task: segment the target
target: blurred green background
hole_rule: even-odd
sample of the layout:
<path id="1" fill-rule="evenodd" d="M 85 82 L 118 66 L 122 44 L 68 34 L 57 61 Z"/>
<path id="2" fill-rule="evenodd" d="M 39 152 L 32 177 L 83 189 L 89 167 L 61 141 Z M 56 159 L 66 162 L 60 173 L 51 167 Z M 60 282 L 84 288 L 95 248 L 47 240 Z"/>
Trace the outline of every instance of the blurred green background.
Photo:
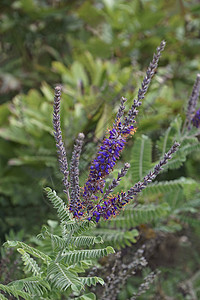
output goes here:
<path id="1" fill-rule="evenodd" d="M 79 132 L 84 132 L 86 136 L 80 167 L 82 185 L 87 175 L 86 171 L 92 156 L 107 127 L 111 125 L 118 107 L 121 95 L 128 98 L 127 106 L 130 107 L 133 99 L 137 92 L 153 53 L 163 39 L 168 43 L 162 56 L 159 67 L 139 114 L 137 136 L 144 134 L 148 136 L 155 142 L 178 114 L 184 119 L 188 100 L 197 74 L 200 70 L 200 5 L 198 0 L 185 1 L 181 0 L 158 1 L 144 0 L 65 1 L 53 0 L 21 0 L 17 1 L 1 0 L 0 9 L 0 145 L 0 241 L 4 241 L 6 235 L 23 230 L 24 237 L 36 233 L 47 219 L 53 218 L 54 214 L 43 193 L 43 187 L 50 186 L 62 194 L 61 176 L 58 168 L 52 125 L 53 87 L 60 82 L 63 86 L 61 118 L 64 138 L 69 160 L 74 140 Z M 179 170 L 168 176 L 185 176 L 199 181 L 200 169 L 199 165 L 200 157 L 196 151 Z M 155 151 L 154 160 L 158 159 Z"/>

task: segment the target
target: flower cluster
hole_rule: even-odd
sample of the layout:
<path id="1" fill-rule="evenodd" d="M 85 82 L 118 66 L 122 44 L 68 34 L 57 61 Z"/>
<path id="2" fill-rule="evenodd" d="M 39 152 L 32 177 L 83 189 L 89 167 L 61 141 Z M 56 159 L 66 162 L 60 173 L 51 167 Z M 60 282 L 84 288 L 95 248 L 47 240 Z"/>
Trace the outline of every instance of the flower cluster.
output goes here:
<path id="1" fill-rule="evenodd" d="M 107 133 L 105 138 L 102 142 L 95 158 L 91 163 L 88 178 L 82 189 L 79 188 L 79 173 L 78 169 L 80 153 L 81 152 L 84 136 L 83 134 L 79 134 L 75 144 L 69 173 L 67 170 L 68 164 L 62 140 L 62 134 L 60 128 L 60 119 L 59 115 L 61 88 L 57 86 L 55 90 L 53 121 L 54 125 L 56 144 L 58 148 L 60 167 L 64 177 L 63 182 L 65 186 L 65 191 L 68 197 L 69 203 L 69 209 L 75 218 L 84 218 L 98 222 L 101 218 L 108 219 L 116 215 L 131 199 L 145 188 L 147 184 L 153 180 L 161 170 L 163 165 L 170 159 L 172 154 L 176 152 L 179 144 L 175 143 L 159 164 L 155 166 L 154 171 L 145 176 L 142 182 L 136 183 L 129 191 L 119 193 L 116 195 L 111 194 L 113 190 L 119 183 L 121 178 L 125 176 L 131 164 L 126 163 L 119 173 L 117 179 L 114 179 L 104 192 L 105 180 L 115 166 L 125 146 L 127 139 L 135 133 L 136 129 L 134 125 L 136 117 L 138 113 L 137 109 L 142 103 L 144 96 L 148 89 L 150 82 L 156 71 L 161 53 L 164 49 L 166 43 L 163 41 L 157 49 L 156 54 L 154 54 L 153 59 L 148 68 L 140 89 L 137 96 L 127 114 L 124 116 L 126 98 L 122 97 L 118 112 L 112 127 Z M 70 173 L 70 180 L 67 179 Z"/>
<path id="2" fill-rule="evenodd" d="M 89 201 L 90 198 L 94 199 L 99 197 L 95 196 L 99 192 L 103 194 L 103 189 L 105 185 L 105 181 L 103 178 L 110 174 L 116 164 L 117 160 L 118 160 L 123 149 L 124 149 L 127 137 L 128 136 L 135 133 L 135 129 L 132 125 L 125 129 L 121 129 L 121 122 L 118 122 L 118 127 L 114 128 L 109 131 L 108 137 L 104 139 L 101 145 L 96 157 L 91 164 L 89 176 L 87 181 L 84 186 L 84 191 L 82 196 L 85 201 Z"/>

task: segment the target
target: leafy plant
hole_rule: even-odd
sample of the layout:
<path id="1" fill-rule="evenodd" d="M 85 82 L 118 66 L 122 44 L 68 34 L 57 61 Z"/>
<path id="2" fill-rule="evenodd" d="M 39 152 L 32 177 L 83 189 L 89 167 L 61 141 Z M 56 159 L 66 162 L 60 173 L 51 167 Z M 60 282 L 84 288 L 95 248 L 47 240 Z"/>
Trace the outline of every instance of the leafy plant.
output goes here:
<path id="1" fill-rule="evenodd" d="M 104 284 L 103 278 L 95 277 L 83 277 L 79 274 L 84 272 L 99 258 L 114 252 L 113 248 L 109 247 L 97 249 L 88 249 L 88 246 L 92 247 L 96 244 L 104 242 L 101 237 L 95 236 L 86 236 L 82 235 L 91 227 L 95 225 L 91 222 L 87 221 L 78 222 L 74 220 L 72 214 L 69 213 L 63 200 L 59 197 L 50 188 L 46 188 L 47 196 L 57 211 L 58 216 L 60 220 L 60 225 L 57 229 L 60 234 L 52 234 L 52 227 L 49 228 L 44 226 L 36 241 L 38 242 L 42 251 L 23 242 L 17 241 L 7 241 L 4 246 L 16 248 L 20 254 L 25 266 L 24 271 L 26 276 L 30 274 L 30 276 L 17 280 L 6 285 L 1 284 L 0 288 L 4 293 L 1 299 L 6 299 L 7 294 L 15 296 L 18 300 L 19 296 L 25 299 L 60 299 L 61 295 L 67 296 L 69 300 L 73 293 L 77 299 L 94 299 L 95 295 L 91 293 L 79 296 L 83 291 L 85 286 L 97 285 L 97 283 Z"/>

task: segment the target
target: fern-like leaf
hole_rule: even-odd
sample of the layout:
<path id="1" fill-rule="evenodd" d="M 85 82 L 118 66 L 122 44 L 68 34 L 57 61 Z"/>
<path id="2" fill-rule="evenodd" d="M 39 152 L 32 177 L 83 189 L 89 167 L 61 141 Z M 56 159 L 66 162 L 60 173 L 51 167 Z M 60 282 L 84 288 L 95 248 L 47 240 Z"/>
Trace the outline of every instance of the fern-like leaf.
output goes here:
<path id="1" fill-rule="evenodd" d="M 8 242 L 4 243 L 5 246 L 12 247 L 22 248 L 25 252 L 27 252 L 33 256 L 41 259 L 47 264 L 51 262 L 51 258 L 47 255 L 40 251 L 34 248 L 29 246 L 26 244 L 22 242 L 16 241 L 6 241 Z"/>
<path id="2" fill-rule="evenodd" d="M 197 186 L 197 184 L 195 180 L 189 178 L 189 179 L 182 177 L 180 179 L 168 181 L 156 182 L 150 184 L 142 191 L 143 195 L 149 195 L 149 193 L 154 194 L 160 193 L 164 193 L 173 192 L 183 188 L 185 188 L 188 186 Z"/>
<path id="3" fill-rule="evenodd" d="M 8 295 L 12 295 L 18 299 L 21 299 L 18 297 L 21 297 L 26 300 L 30 300 L 33 298 L 27 293 L 17 289 L 13 286 L 11 286 L 0 284 L 0 290 L 1 290 L 5 293 L 10 294 Z"/>
<path id="4" fill-rule="evenodd" d="M 94 293 L 88 293 L 86 294 L 85 294 L 75 298 L 75 300 L 96 300 L 96 297 Z"/>
<path id="5" fill-rule="evenodd" d="M 99 258 L 115 252 L 113 248 L 108 246 L 108 247 L 101 249 L 83 250 L 65 251 L 62 254 L 62 261 L 67 264 L 73 264 L 78 262 L 81 261 L 93 259 L 97 259 Z"/>
<path id="6" fill-rule="evenodd" d="M 7 298 L 1 294 L 0 295 L 0 300 L 8 300 L 8 298 Z"/>
<path id="7" fill-rule="evenodd" d="M 92 234 L 97 234 L 101 236 L 104 242 L 104 244 L 108 245 L 112 245 L 114 248 L 118 249 L 122 248 L 126 246 L 131 246 L 131 243 L 136 243 L 136 238 L 139 234 L 137 230 L 136 229 L 130 230 L 132 231 L 127 231 L 116 229 L 110 229 L 98 228 L 92 232 L 94 233 Z"/>
<path id="8" fill-rule="evenodd" d="M 162 217 L 167 215 L 169 213 L 170 209 L 169 205 L 166 203 L 161 203 L 163 204 L 156 205 L 152 204 L 144 205 L 139 205 L 136 207 L 129 205 L 120 216 L 116 217 L 116 218 L 111 220 L 110 223 L 110 227 L 126 228 L 127 229 L 134 227 L 138 225 L 145 224 L 154 220 L 156 220 Z"/>
<path id="9" fill-rule="evenodd" d="M 173 157 L 164 168 L 164 170 L 171 169 L 176 169 L 183 165 L 183 164 L 186 160 L 187 155 L 191 154 L 192 152 L 197 151 L 200 149 L 200 144 L 197 139 L 192 145 L 191 143 L 191 139 L 187 139 L 182 142 L 180 147 L 179 149 Z"/>
<path id="10" fill-rule="evenodd" d="M 69 231 L 72 235 L 77 236 L 78 236 L 88 231 L 92 228 L 96 226 L 96 223 L 92 221 L 84 220 L 79 221 L 74 219 L 72 221 L 64 222 L 60 225 L 62 225 L 62 229 L 63 235 L 64 236 L 68 235 Z"/>
<path id="11" fill-rule="evenodd" d="M 60 236 L 52 234 L 49 232 L 46 226 L 43 226 L 42 238 L 46 239 L 46 236 L 50 238 L 51 239 L 51 243 L 53 247 L 53 249 L 58 249 L 56 248 L 63 249 L 67 247 L 67 246 L 76 247 L 81 247 L 94 245 L 96 243 L 103 243 L 103 241 L 101 237 L 99 236 L 79 236 L 75 237 L 61 238 Z"/>
<path id="12" fill-rule="evenodd" d="M 47 271 L 47 280 L 49 280 L 54 286 L 54 287 L 59 289 L 63 291 L 67 290 L 70 286 L 74 291 L 80 291 L 83 287 L 83 286 L 82 282 L 78 279 L 77 274 L 70 272 L 66 266 L 61 263 L 55 262 L 53 262 L 48 266 Z"/>
<path id="13" fill-rule="evenodd" d="M 81 281 L 83 285 L 85 285 L 89 286 L 89 287 L 93 285 L 94 286 L 96 286 L 97 283 L 101 283 L 99 284 L 104 285 L 104 280 L 102 278 L 98 277 L 94 276 L 96 277 L 79 277 L 79 278 Z"/>
<path id="14" fill-rule="evenodd" d="M 52 190 L 48 187 L 44 189 L 46 191 L 47 195 L 48 198 L 53 205 L 56 210 L 57 210 L 58 216 L 60 218 L 61 222 L 64 222 L 71 221 L 73 218 L 64 202 L 59 196 L 57 196 L 56 192 Z"/>
<path id="15" fill-rule="evenodd" d="M 141 137 L 137 138 L 133 147 L 131 151 L 132 155 L 131 164 L 131 166 L 129 170 L 129 174 L 131 174 L 132 180 L 132 182 L 137 182 L 142 179 L 151 168 L 152 166 L 151 162 L 152 160 L 152 142 L 147 136 L 143 135 Z"/>
<path id="16" fill-rule="evenodd" d="M 179 116 L 178 115 L 176 119 L 171 122 L 170 126 L 166 131 L 162 137 L 161 137 L 157 143 L 157 147 L 160 153 L 160 157 L 163 157 L 166 152 L 170 149 L 172 145 L 175 140 L 178 142 L 180 141 L 181 132 L 182 118 Z"/>
<path id="17" fill-rule="evenodd" d="M 34 276 L 36 277 L 30 277 L 12 282 L 9 286 L 11 286 L 17 289 L 22 289 L 29 294 L 33 296 L 41 296 L 50 289 L 50 286 L 46 280 L 42 279 L 41 280 L 41 277 Z"/>
<path id="18" fill-rule="evenodd" d="M 41 276 L 41 272 L 40 268 L 34 259 L 30 257 L 30 255 L 25 251 L 23 250 L 25 249 L 19 248 L 16 250 L 22 255 L 22 259 L 24 263 L 24 264 L 26 267 L 26 271 L 31 272 L 32 272 L 34 276 L 39 276 L 39 277 Z"/>

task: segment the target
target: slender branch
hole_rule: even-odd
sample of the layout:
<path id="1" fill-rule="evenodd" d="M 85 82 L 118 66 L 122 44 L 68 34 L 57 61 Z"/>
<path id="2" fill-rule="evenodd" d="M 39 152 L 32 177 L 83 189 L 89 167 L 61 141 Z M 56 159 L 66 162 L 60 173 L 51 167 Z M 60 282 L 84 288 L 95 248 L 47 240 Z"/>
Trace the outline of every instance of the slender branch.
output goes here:
<path id="1" fill-rule="evenodd" d="M 117 179 L 113 179 L 112 183 L 109 186 L 106 190 L 105 194 L 103 195 L 103 199 L 105 200 L 109 194 L 113 191 L 114 188 L 118 186 L 123 176 L 124 177 L 127 173 L 128 169 L 130 168 L 130 164 L 129 163 L 125 163 L 124 167 L 122 168 L 120 173 L 118 173 L 118 175 Z"/>
<path id="2" fill-rule="evenodd" d="M 126 194 L 123 198 L 123 200 L 127 200 L 132 199 L 133 194 L 134 196 L 138 194 L 140 192 L 151 182 L 155 179 L 155 178 L 160 172 L 162 170 L 162 166 L 166 164 L 169 159 L 171 159 L 171 155 L 177 151 L 180 144 L 176 142 L 175 142 L 171 148 L 166 154 L 165 152 L 164 158 L 155 166 L 154 170 L 149 172 L 149 174 L 145 176 L 142 182 L 140 182 L 140 181 L 133 186 Z"/>

